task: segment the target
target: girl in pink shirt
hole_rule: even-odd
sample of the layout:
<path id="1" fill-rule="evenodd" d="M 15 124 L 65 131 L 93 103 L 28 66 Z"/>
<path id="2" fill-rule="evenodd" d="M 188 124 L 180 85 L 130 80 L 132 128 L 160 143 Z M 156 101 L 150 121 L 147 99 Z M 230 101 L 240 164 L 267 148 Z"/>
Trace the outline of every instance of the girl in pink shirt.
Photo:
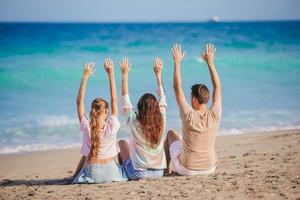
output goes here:
<path id="1" fill-rule="evenodd" d="M 81 149 L 83 156 L 79 165 L 85 162 L 85 167 L 80 170 L 81 166 L 77 166 L 80 171 L 77 175 L 76 173 L 73 183 L 99 183 L 115 181 L 123 181 L 128 179 L 123 172 L 122 168 L 118 163 L 118 157 L 119 149 L 117 141 L 117 133 L 120 127 L 120 123 L 118 119 L 118 110 L 116 86 L 114 76 L 114 67 L 112 61 L 109 59 L 105 59 L 104 66 L 109 78 L 111 98 L 111 109 L 112 115 L 109 117 L 109 105 L 104 99 L 100 98 L 94 99 L 91 105 L 91 110 L 89 114 L 90 121 L 85 114 L 84 103 L 84 99 L 87 81 L 94 72 L 94 63 L 89 63 L 85 65 L 82 79 L 77 99 L 77 108 L 80 125 L 80 130 L 83 134 L 84 139 Z"/>

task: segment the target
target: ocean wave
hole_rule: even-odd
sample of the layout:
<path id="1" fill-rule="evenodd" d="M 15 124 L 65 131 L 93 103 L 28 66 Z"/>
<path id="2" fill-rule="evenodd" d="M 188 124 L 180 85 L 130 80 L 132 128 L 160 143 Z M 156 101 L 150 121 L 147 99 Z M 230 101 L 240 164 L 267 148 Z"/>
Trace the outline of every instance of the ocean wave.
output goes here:
<path id="1" fill-rule="evenodd" d="M 279 110 L 275 111 L 271 110 L 263 110 L 259 111 L 240 111 L 227 114 L 226 113 L 223 115 L 221 123 L 227 127 L 238 127 L 240 128 L 252 126 L 259 127 L 278 127 L 295 126 L 300 125 L 300 112 L 296 111 L 284 110 Z"/>
<path id="2" fill-rule="evenodd" d="M 51 115 L 46 115 L 48 116 L 43 116 L 35 120 L 37 125 L 42 126 L 57 126 L 68 125 L 72 125 L 78 123 L 78 120 L 74 118 L 72 118 L 66 115 L 55 116 Z"/>
<path id="3" fill-rule="evenodd" d="M 9 154 L 26 152 L 39 151 L 43 151 L 60 149 L 64 149 L 75 148 L 80 147 L 81 142 L 81 138 L 78 142 L 79 143 L 63 144 L 48 144 L 44 143 L 32 144 L 27 144 L 9 145 L 1 145 L 0 150 L 0 154 Z M 251 133 L 269 132 L 274 131 L 282 131 L 300 129 L 300 125 L 295 125 L 297 126 L 276 126 L 263 127 L 241 128 L 237 128 L 221 129 L 219 133 L 219 135 L 233 135 Z M 126 128 L 122 127 L 118 136 L 118 139 L 124 139 L 129 140 L 130 137 L 130 133 Z M 3 140 L 1 143 L 4 144 Z"/>
<path id="4" fill-rule="evenodd" d="M 7 154 L 20 153 L 36 151 L 43 151 L 61 149 L 66 149 L 80 147 L 80 144 L 63 144 L 59 145 L 51 144 L 45 144 L 40 143 L 40 144 L 25 145 L 9 146 L 4 146 L 0 147 L 0 154 Z"/>
<path id="5" fill-rule="evenodd" d="M 25 116 L 23 119 L 19 118 L 21 122 L 17 122 L 16 118 L 10 118 L 4 122 L 10 122 L 10 127 L 2 128 L 0 135 L 0 154 L 18 153 L 22 152 L 39 151 L 54 149 L 62 149 L 74 147 L 78 147 L 82 140 L 82 133 L 80 133 L 78 121 L 76 117 L 71 117 L 67 115 L 42 115 L 38 116 Z M 300 129 L 300 112 L 284 110 L 272 111 L 262 110 L 260 111 L 240 111 L 232 113 L 223 113 L 219 135 L 231 135 L 249 133 L 254 133 L 274 131 L 279 131 L 295 129 Z M 180 132 L 181 132 L 181 123 L 177 112 L 170 110 L 168 120 L 166 131 L 171 128 L 174 128 Z M 130 138 L 130 131 L 125 125 L 124 118 L 120 117 L 121 125 L 118 135 L 118 139 L 126 139 Z M 0 126 L 3 125 L 0 121 Z"/>
<path id="6" fill-rule="evenodd" d="M 236 129 L 238 128 L 225 129 L 221 129 L 219 133 L 221 134 L 219 135 L 234 135 L 238 134 L 255 133 L 267 132 L 278 131 L 284 131 L 291 130 L 300 129 L 300 125 L 295 125 L 297 126 L 283 126 L 275 127 L 277 126 L 263 127 L 246 128 Z"/>
<path id="7" fill-rule="evenodd" d="M 25 115 L 27 116 L 15 117 L 17 116 L 7 118 L 4 120 L 0 121 L 0 126 L 2 127 L 17 128 L 15 127 L 22 128 L 45 127 L 55 127 L 69 125 L 74 125 L 78 123 L 78 122 L 77 118 L 73 118 L 67 115 Z"/>

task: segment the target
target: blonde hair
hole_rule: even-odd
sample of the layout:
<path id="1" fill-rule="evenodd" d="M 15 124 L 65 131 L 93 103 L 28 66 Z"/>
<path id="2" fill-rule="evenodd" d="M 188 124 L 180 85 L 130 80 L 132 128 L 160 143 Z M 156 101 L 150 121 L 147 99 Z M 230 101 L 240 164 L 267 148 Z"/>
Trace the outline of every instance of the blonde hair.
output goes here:
<path id="1" fill-rule="evenodd" d="M 104 100 L 100 98 L 95 98 L 97 99 L 94 99 L 91 105 L 90 118 L 90 123 L 91 143 L 91 147 L 88 159 L 89 162 L 92 162 L 97 159 L 98 151 L 100 147 L 100 140 L 99 136 L 100 132 L 104 125 L 106 118 L 105 120 L 101 120 L 100 116 L 103 115 L 108 108 L 109 107 L 108 103 Z"/>

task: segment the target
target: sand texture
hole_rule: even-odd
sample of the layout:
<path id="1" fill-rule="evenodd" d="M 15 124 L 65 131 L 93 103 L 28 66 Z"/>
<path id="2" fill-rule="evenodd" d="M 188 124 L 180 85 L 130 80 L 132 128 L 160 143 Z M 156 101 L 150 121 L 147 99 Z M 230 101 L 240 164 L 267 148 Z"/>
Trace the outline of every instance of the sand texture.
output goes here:
<path id="1" fill-rule="evenodd" d="M 0 199 L 114 199 L 273 199 L 300 199 L 300 130 L 287 131 L 264 133 L 255 133 L 231 136 L 218 136 L 217 143 L 218 166 L 215 174 L 208 176 L 182 177 L 174 175 L 155 180 L 148 179 L 137 181 L 121 182 L 101 184 L 81 185 L 71 185 L 66 178 L 72 175 L 80 158 L 79 149 L 57 150 L 6 155 L 0 155 Z"/>

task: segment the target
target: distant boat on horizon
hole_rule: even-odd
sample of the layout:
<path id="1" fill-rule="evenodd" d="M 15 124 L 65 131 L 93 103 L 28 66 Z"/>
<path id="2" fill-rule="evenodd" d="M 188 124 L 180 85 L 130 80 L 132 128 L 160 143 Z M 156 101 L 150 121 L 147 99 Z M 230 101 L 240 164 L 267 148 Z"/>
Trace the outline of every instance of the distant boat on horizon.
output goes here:
<path id="1" fill-rule="evenodd" d="M 208 21 L 211 22 L 220 22 L 220 17 L 218 16 L 214 16 Z"/>

